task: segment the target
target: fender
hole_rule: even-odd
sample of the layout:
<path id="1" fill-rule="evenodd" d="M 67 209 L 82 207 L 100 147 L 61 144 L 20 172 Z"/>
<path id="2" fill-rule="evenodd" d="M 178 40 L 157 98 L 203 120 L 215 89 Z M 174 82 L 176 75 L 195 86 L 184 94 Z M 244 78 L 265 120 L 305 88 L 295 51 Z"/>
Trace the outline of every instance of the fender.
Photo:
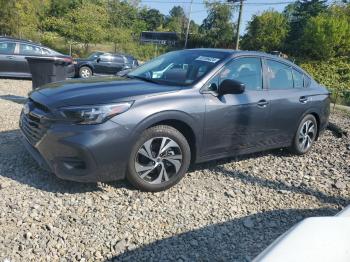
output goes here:
<path id="1" fill-rule="evenodd" d="M 183 122 L 191 128 L 193 132 L 195 137 L 195 141 L 196 151 L 199 152 L 202 139 L 203 135 L 203 119 L 197 118 L 193 116 L 182 111 L 172 110 L 168 110 L 166 111 L 158 112 L 151 115 L 146 118 L 136 125 L 131 134 L 131 137 L 135 139 L 145 130 L 155 124 L 164 121 L 174 120 Z M 197 157 L 198 159 L 198 154 Z"/>
<path id="2" fill-rule="evenodd" d="M 299 119 L 299 120 L 298 124 L 299 123 L 294 132 L 296 132 L 302 119 L 307 115 L 310 114 L 316 114 L 318 116 L 318 120 L 321 122 L 319 124 L 320 126 L 318 126 L 317 131 L 316 140 L 317 140 L 319 135 L 320 129 L 321 124 L 322 126 L 321 119 L 321 115 L 318 109 L 316 108 L 318 107 L 312 107 L 310 108 L 309 108 L 303 113 Z"/>

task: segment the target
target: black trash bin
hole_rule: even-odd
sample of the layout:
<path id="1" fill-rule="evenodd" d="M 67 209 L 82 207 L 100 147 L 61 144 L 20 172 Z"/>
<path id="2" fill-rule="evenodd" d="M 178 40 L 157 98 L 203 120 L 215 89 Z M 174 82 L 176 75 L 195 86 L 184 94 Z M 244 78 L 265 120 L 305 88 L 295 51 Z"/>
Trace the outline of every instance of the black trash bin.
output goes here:
<path id="1" fill-rule="evenodd" d="M 69 63 L 65 58 L 57 57 L 38 57 L 32 56 L 34 57 L 25 57 L 28 62 L 29 68 L 32 75 L 32 88 L 34 89 L 48 83 L 65 80 L 67 77 L 67 68 L 66 68 Z"/>

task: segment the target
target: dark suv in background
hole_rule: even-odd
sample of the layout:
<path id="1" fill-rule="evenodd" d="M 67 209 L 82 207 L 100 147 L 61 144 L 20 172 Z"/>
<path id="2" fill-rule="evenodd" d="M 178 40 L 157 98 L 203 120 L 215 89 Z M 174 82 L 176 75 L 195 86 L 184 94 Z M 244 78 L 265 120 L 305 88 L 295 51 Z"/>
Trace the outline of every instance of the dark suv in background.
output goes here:
<path id="1" fill-rule="evenodd" d="M 126 70 L 134 68 L 138 66 L 138 62 L 133 56 L 125 54 L 115 53 L 95 52 L 86 58 L 82 59 L 77 59 L 74 61 L 75 67 L 75 73 L 76 77 L 87 78 L 91 77 L 93 75 L 114 75 L 123 70 Z"/>
<path id="2" fill-rule="evenodd" d="M 11 77 L 30 78 L 32 77 L 29 68 L 28 63 L 25 57 L 30 56 L 41 56 L 45 57 L 49 56 L 58 57 L 64 59 L 68 63 L 67 70 L 67 77 L 74 77 L 74 67 L 72 58 L 70 56 L 64 55 L 47 47 L 41 45 L 41 44 L 26 40 L 9 37 L 0 37 L 0 77 Z"/>

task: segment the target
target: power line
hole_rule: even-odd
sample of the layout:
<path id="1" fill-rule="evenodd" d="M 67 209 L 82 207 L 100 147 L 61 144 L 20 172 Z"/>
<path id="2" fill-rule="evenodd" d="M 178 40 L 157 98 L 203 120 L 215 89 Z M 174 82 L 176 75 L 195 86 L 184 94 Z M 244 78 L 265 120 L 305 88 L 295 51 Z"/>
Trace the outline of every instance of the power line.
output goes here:
<path id="1" fill-rule="evenodd" d="M 184 1 L 178 2 L 170 1 L 152 0 L 142 0 L 141 3 L 148 3 L 167 4 L 175 4 L 173 5 L 180 4 L 191 4 L 191 3 L 191 1 Z M 286 1 L 284 2 L 245 2 L 245 5 L 277 5 L 290 4 L 296 2 L 294 1 Z M 205 5 L 205 3 L 203 2 L 193 2 L 192 4 L 195 5 Z M 228 5 L 236 5 L 240 3 L 230 3 L 220 2 L 221 4 Z"/>

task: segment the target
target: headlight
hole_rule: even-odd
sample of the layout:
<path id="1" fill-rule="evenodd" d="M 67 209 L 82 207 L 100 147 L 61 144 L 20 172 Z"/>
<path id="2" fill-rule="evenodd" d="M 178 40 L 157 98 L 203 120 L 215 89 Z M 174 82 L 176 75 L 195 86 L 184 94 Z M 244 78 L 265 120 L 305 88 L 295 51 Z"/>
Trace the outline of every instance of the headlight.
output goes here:
<path id="1" fill-rule="evenodd" d="M 99 124 L 104 122 L 111 118 L 128 110 L 134 102 L 124 102 L 120 103 L 103 105 L 79 106 L 61 108 L 59 111 L 61 115 L 67 119 L 75 122 L 79 124 Z"/>

